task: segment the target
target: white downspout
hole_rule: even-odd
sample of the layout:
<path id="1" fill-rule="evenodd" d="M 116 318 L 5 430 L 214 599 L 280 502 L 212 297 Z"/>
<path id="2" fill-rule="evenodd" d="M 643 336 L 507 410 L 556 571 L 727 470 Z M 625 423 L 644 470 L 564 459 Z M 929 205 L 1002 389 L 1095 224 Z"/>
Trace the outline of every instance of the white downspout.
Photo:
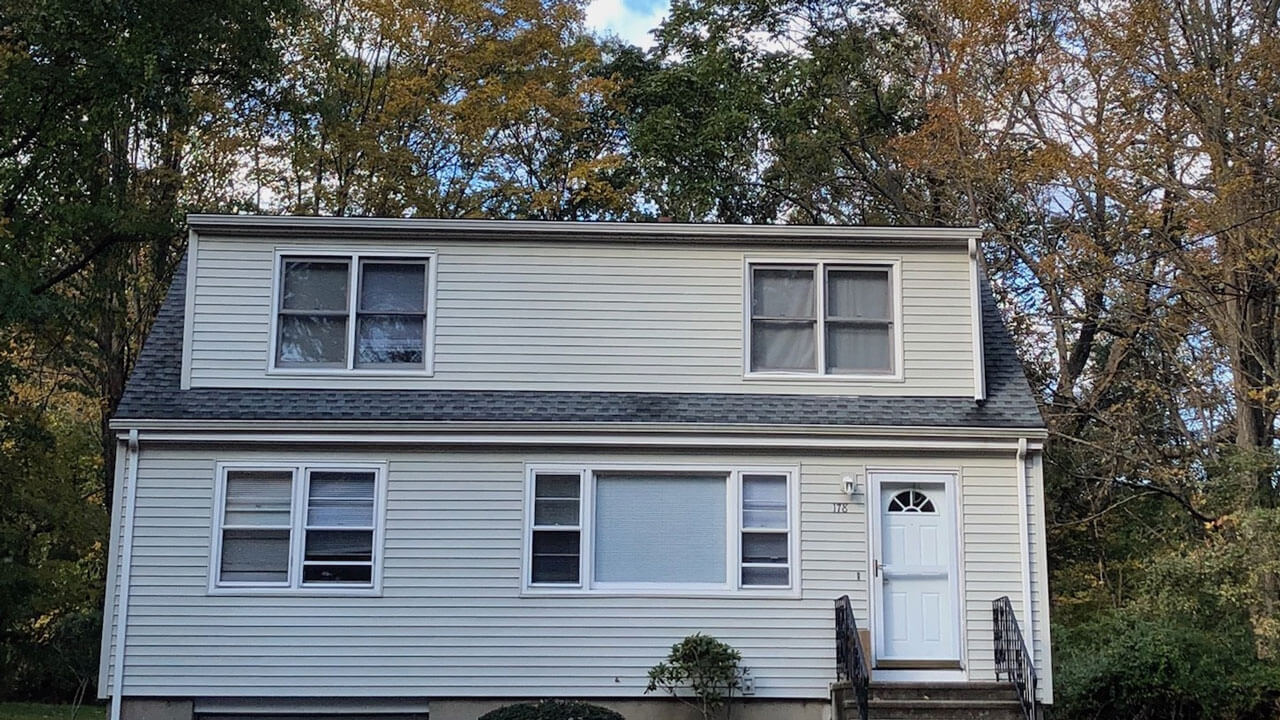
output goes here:
<path id="1" fill-rule="evenodd" d="M 131 566 L 136 494 L 135 489 L 138 465 L 138 429 L 129 429 L 127 452 L 126 472 L 121 489 L 123 511 L 121 549 L 121 562 L 119 574 L 119 589 L 115 617 L 115 640 L 109 720 L 120 720 L 124 672 L 126 634 L 128 615 L 128 605 L 131 575 Z"/>
<path id="2" fill-rule="evenodd" d="M 1017 479 L 1019 520 L 1021 529 L 1019 534 L 1021 561 L 1022 608 L 1025 616 L 1026 628 L 1025 636 L 1030 639 L 1028 650 L 1032 656 L 1032 663 L 1035 663 L 1034 637 L 1035 638 L 1031 584 L 1030 537 L 1031 528 L 1028 509 L 1028 475 L 1026 471 L 1026 460 L 1028 448 L 1027 438 L 1019 438 L 1017 453 Z M 1037 689 L 1032 689 L 1033 696 Z"/>

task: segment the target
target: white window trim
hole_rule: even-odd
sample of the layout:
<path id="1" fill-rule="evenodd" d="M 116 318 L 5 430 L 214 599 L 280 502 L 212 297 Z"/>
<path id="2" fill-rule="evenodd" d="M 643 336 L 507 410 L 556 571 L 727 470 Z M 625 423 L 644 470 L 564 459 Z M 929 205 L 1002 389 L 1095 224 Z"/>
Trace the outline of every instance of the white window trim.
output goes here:
<path id="1" fill-rule="evenodd" d="M 904 382 L 903 307 L 901 257 L 836 259 L 828 258 L 799 258 L 745 257 L 743 268 L 743 351 L 742 364 L 744 381 L 767 380 L 888 383 Z M 893 333 L 892 373 L 835 374 L 826 372 L 826 273 L 828 267 L 846 268 L 889 269 L 891 295 Z M 752 371 L 751 360 L 753 267 L 788 266 L 811 267 L 815 268 L 816 336 L 815 341 L 816 371 Z"/>
<path id="2" fill-rule="evenodd" d="M 432 377 L 434 373 L 434 345 L 436 321 L 438 252 L 434 250 L 413 250 L 407 253 L 404 249 L 384 248 L 343 249 L 302 247 L 278 247 L 274 250 L 267 374 L 283 376 L 315 376 Z M 346 367 L 277 367 L 280 303 L 283 281 L 283 258 L 294 256 L 308 258 L 338 258 L 349 260 L 347 350 Z M 379 259 L 426 263 L 426 321 L 424 331 L 424 366 L 420 368 L 394 367 L 358 367 L 356 360 L 356 337 L 359 311 L 358 306 L 362 261 Z"/>
<path id="3" fill-rule="evenodd" d="M 207 593 L 211 595 L 296 595 L 319 596 L 380 596 L 382 591 L 382 573 L 385 531 L 387 463 L 321 461 L 323 462 L 229 461 L 216 463 L 214 481 L 215 487 L 211 529 Z M 306 517 L 307 477 L 310 470 L 347 470 L 355 472 L 373 472 L 375 476 L 373 548 L 371 586 L 346 586 L 334 583 L 303 583 L 302 578 Z M 290 472 L 292 477 L 290 516 L 291 522 L 288 579 L 285 583 L 223 582 L 218 578 L 222 555 L 223 520 L 225 513 L 226 478 L 228 470 L 252 470 L 268 472 Z"/>
<path id="4" fill-rule="evenodd" d="M 540 464 L 525 465 L 525 504 L 521 569 L 521 596 L 536 597 L 562 595 L 579 595 L 641 597 L 744 597 L 801 598 L 800 519 L 800 470 L 799 466 L 710 464 L 668 464 L 604 463 Z M 595 523 L 594 514 L 596 474 L 610 472 L 724 473 L 726 477 L 726 575 L 725 583 L 597 583 L 593 581 Z M 787 478 L 788 518 L 788 586 L 743 586 L 741 582 L 742 490 L 741 476 L 745 474 L 781 475 Z M 580 488 L 580 551 L 579 584 L 531 583 L 533 515 L 534 509 L 534 480 L 537 474 L 580 475 L 582 484 Z"/>

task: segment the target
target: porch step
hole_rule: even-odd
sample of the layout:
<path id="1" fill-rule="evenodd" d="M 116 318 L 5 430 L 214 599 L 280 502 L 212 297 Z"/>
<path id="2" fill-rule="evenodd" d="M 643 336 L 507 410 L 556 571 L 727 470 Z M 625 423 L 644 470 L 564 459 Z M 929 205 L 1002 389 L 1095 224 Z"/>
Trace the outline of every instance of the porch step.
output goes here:
<path id="1" fill-rule="evenodd" d="M 1012 687 L 1002 683 L 939 683 L 881 684 L 873 683 L 869 689 L 869 720 L 1024 720 L 1023 710 Z M 844 704 L 845 718 L 858 718 L 856 703 L 851 699 Z"/>

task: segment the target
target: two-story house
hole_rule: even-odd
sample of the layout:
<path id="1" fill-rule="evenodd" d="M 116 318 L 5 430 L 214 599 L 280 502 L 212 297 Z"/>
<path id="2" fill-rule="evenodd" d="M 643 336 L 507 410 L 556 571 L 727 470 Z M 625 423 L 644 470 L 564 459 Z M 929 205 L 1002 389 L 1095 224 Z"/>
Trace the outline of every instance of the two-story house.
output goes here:
<path id="1" fill-rule="evenodd" d="M 1006 699 L 1021 717 L 1015 689 L 1052 702 L 1041 453 L 1045 427 L 982 274 L 977 229 L 580 223 L 196 215 L 190 218 L 190 246 L 112 422 L 119 445 L 100 688 L 117 718 L 163 720 L 305 716 L 468 719 L 516 698 L 584 698 L 619 709 L 630 719 L 680 717 L 671 701 L 644 694 L 647 670 L 691 632 L 709 634 L 738 648 L 749 671 L 740 718 L 818 718 L 861 714 L 857 695 L 870 667 L 872 715 L 965 696 L 966 687 Z"/>

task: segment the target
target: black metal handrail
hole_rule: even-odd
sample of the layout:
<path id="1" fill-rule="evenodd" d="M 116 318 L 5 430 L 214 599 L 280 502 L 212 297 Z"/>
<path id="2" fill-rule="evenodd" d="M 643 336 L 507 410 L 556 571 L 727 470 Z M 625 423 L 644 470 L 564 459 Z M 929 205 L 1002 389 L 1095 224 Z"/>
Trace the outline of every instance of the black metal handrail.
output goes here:
<path id="1" fill-rule="evenodd" d="M 1015 616 L 1010 599 L 1006 596 L 998 598 L 992 602 L 994 637 L 994 657 L 997 682 L 1004 675 L 1014 687 L 1028 720 L 1037 720 L 1037 702 L 1036 698 L 1037 676 L 1032 657 Z"/>
<path id="2" fill-rule="evenodd" d="M 868 692 L 870 678 L 865 661 L 865 656 L 849 596 L 845 595 L 835 600 L 836 657 L 837 661 L 837 679 L 850 681 L 858 708 L 860 720 L 868 720 Z"/>

